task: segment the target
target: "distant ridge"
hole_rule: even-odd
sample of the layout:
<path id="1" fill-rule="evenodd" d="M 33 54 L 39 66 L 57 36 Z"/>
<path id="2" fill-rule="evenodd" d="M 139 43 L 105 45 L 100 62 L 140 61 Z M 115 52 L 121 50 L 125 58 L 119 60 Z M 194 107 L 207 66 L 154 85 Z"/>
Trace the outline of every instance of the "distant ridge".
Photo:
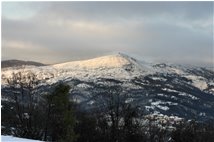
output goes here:
<path id="1" fill-rule="evenodd" d="M 14 67 L 16 67 L 26 65 L 40 66 L 44 66 L 46 65 L 38 62 L 30 61 L 15 60 L 4 60 L 6 61 L 1 61 L 1 68 Z"/>

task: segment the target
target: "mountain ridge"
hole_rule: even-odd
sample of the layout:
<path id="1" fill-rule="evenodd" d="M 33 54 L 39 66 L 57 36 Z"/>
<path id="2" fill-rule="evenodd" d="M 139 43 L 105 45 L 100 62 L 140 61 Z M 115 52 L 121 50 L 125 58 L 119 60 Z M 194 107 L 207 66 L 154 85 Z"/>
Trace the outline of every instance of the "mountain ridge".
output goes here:
<path id="1" fill-rule="evenodd" d="M 17 67 L 25 65 L 29 65 L 28 66 L 30 65 L 37 66 L 47 66 L 45 64 L 33 61 L 28 61 L 13 59 L 9 60 L 5 60 L 1 61 L 1 68 L 13 67 Z"/>
<path id="2" fill-rule="evenodd" d="M 62 81 L 71 86 L 70 95 L 85 109 L 90 109 L 100 105 L 99 103 L 105 100 L 106 96 L 105 95 L 114 86 L 120 87 L 123 93 L 127 93 L 129 97 L 127 101 L 133 105 L 139 105 L 144 111 L 144 109 L 149 113 L 162 114 L 170 116 L 173 115 L 180 117 L 190 118 L 196 116 L 201 119 L 204 117 L 210 118 L 214 118 L 214 112 L 212 111 L 214 108 L 214 72 L 205 68 L 189 67 L 171 64 L 159 63 L 148 63 L 123 54 L 110 55 L 82 61 L 67 62 L 65 63 L 47 66 L 34 67 L 36 66 L 24 67 L 19 69 L 15 68 L 11 68 L 2 70 L 2 83 L 3 93 L 7 86 L 7 78 L 11 78 L 12 74 L 20 72 L 26 75 L 30 73 L 35 74 L 38 79 L 42 81 L 41 85 L 45 87 Z"/>

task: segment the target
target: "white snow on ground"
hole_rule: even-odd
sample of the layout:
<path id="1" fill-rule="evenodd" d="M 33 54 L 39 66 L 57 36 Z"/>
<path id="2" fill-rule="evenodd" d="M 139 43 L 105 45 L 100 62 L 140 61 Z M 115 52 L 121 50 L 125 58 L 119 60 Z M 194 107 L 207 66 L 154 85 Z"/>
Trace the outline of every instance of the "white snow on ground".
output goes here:
<path id="1" fill-rule="evenodd" d="M 177 74 L 185 74 L 184 71 L 180 70 L 182 69 L 172 68 L 171 70 L 175 72 Z"/>
<path id="2" fill-rule="evenodd" d="M 184 96 L 185 96 L 189 97 L 194 100 L 197 100 L 200 99 L 190 94 L 184 93 L 185 92 L 181 92 L 177 95 Z"/>
<path id="3" fill-rule="evenodd" d="M 178 91 L 167 88 L 163 88 L 162 90 L 170 92 L 178 92 Z"/>
<path id="4" fill-rule="evenodd" d="M 127 103 L 133 102 L 134 99 L 133 98 L 129 98 L 124 102 Z"/>
<path id="5" fill-rule="evenodd" d="M 160 104 L 164 104 L 164 102 L 158 101 L 154 102 L 152 102 L 151 105 L 157 107 L 157 108 L 167 111 L 165 110 L 169 110 L 169 107 L 165 106 L 161 106 Z"/>
<path id="6" fill-rule="evenodd" d="M 193 81 L 192 85 L 202 90 L 206 89 L 208 86 L 205 80 L 205 78 L 198 76 L 192 75 L 189 75 L 185 76 L 185 77 L 192 80 Z"/>
<path id="7" fill-rule="evenodd" d="M 150 109 L 153 110 L 155 109 L 155 106 L 145 106 L 146 110 L 149 111 Z"/>
<path id="8" fill-rule="evenodd" d="M 7 84 L 6 79 L 12 77 L 12 74 L 15 73 L 22 72 L 24 75 L 31 72 L 36 75 L 38 79 L 47 81 L 46 82 L 46 83 L 51 84 L 56 82 L 60 80 L 64 80 L 70 77 L 71 78 L 78 78 L 84 80 L 86 80 L 106 77 L 104 78 L 128 79 L 141 75 L 151 74 L 151 69 L 148 68 L 148 65 L 142 65 L 135 60 L 127 56 L 119 54 L 115 54 L 117 55 L 112 55 L 100 57 L 88 60 L 78 61 L 69 62 L 65 63 L 57 64 L 49 66 L 36 67 L 34 66 L 27 66 L 18 68 L 4 68 L 2 71 L 2 85 L 6 85 Z M 132 71 L 127 71 L 127 69 L 129 69 Z"/>
<path id="9" fill-rule="evenodd" d="M 95 103 L 96 102 L 92 100 L 90 101 L 86 104 L 90 104 L 91 105 Z"/>
<path id="10" fill-rule="evenodd" d="M 156 107 L 158 108 L 166 111 L 167 110 L 169 110 L 169 107 L 164 105 L 168 105 L 170 106 L 174 105 L 178 105 L 178 103 L 168 102 L 170 101 L 165 102 L 159 101 L 155 101 L 157 102 L 151 102 L 151 107 L 146 106 L 146 109 L 148 109 Z"/>
<path id="11" fill-rule="evenodd" d="M 162 73 L 166 74 L 169 73 L 176 73 L 181 75 L 193 81 L 192 85 L 202 90 L 206 89 L 208 87 L 207 80 L 202 77 L 189 74 L 184 71 L 186 70 L 179 66 L 178 67 L 174 66 L 168 66 L 160 68 L 158 67 L 154 67 L 152 63 L 148 63 L 140 61 L 126 55 L 119 53 L 120 54 L 115 54 L 96 58 L 87 60 L 69 62 L 58 64 L 47 66 L 38 67 L 32 66 L 27 66 L 16 68 L 15 67 L 3 68 L 1 74 L 1 79 L 2 77 L 1 84 L 2 86 L 7 85 L 7 78 L 12 77 L 12 74 L 20 72 L 24 75 L 30 73 L 35 74 L 38 79 L 44 81 L 41 83 L 51 84 L 55 83 L 60 80 L 65 80 L 73 78 L 77 78 L 81 80 L 93 80 L 97 78 L 108 78 L 124 80 L 129 80 L 139 76 L 144 76 L 149 74 Z M 154 77 L 153 75 L 152 79 L 157 80 L 166 81 L 166 79 L 162 77 Z M 91 86 L 83 84 L 78 87 L 86 88 Z M 164 88 L 165 90 L 171 92 L 176 92 L 176 90 L 168 89 Z M 210 82 L 211 86 L 214 83 Z M 166 85 L 171 87 L 168 84 Z"/>
<path id="12" fill-rule="evenodd" d="M 77 87 L 82 88 L 90 88 L 91 86 L 87 84 L 83 83 L 79 84 L 78 83 Z"/>
<path id="13" fill-rule="evenodd" d="M 156 95 L 158 96 L 167 97 L 165 98 L 169 97 L 175 100 L 177 100 L 177 97 L 176 97 L 172 95 L 170 96 L 160 93 Z"/>
<path id="14" fill-rule="evenodd" d="M 212 85 L 214 86 L 214 81 L 212 81 L 207 84 Z"/>
<path id="15" fill-rule="evenodd" d="M 150 77 L 154 80 L 166 81 L 167 79 L 160 77 Z"/>
<path id="16" fill-rule="evenodd" d="M 60 64 L 53 65 L 53 67 L 57 68 L 70 69 L 87 69 L 108 68 L 117 67 L 121 67 L 127 64 L 129 64 L 129 61 L 122 57 L 123 56 L 117 55 L 108 55 L 110 56 L 105 56 L 92 59 L 88 60 L 80 61 L 69 62 Z"/>
<path id="17" fill-rule="evenodd" d="M 164 94 L 160 93 L 156 95 L 158 96 L 162 96 L 167 98 L 168 96 Z"/>
<path id="18" fill-rule="evenodd" d="M 2 134 L 1 138 L 1 142 L 42 142 L 42 141 L 27 139 L 23 138 L 19 138 L 11 136 L 3 136 Z"/>

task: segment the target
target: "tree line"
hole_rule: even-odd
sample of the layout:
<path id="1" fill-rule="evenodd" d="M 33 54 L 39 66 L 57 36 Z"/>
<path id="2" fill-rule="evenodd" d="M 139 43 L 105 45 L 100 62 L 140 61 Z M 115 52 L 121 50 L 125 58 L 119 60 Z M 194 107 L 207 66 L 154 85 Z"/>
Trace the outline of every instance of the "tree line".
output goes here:
<path id="1" fill-rule="evenodd" d="M 2 101 L 2 134 L 7 135 L 12 135 L 20 137 L 45 141 L 68 142 L 190 142 L 188 141 L 197 142 L 211 142 L 214 138 L 214 121 L 202 122 L 198 122 L 193 120 L 185 121 L 185 120 L 178 124 L 173 125 L 174 129 L 170 130 L 150 120 L 145 119 L 143 111 L 138 107 L 126 102 L 126 97 L 121 97 L 122 88 L 119 86 L 113 86 L 105 91 L 101 96 L 105 94 L 105 101 L 102 102 L 101 105 L 90 111 L 86 111 L 78 108 L 78 104 L 74 103 L 70 97 L 70 86 L 62 82 L 51 85 L 49 89 L 45 89 L 38 85 L 40 82 L 33 73 L 30 72 L 24 75 L 20 72 L 13 74 L 11 78 L 7 80 L 8 84 L 8 90 L 2 95 L 7 95 L 11 97 L 12 101 Z"/>

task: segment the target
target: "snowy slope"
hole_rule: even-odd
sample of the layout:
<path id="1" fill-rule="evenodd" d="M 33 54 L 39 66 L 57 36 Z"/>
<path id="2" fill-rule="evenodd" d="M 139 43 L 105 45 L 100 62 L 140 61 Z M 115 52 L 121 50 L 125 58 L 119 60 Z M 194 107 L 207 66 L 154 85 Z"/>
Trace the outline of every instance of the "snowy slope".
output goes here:
<path id="1" fill-rule="evenodd" d="M 54 68 L 61 69 L 75 69 L 79 70 L 90 69 L 110 68 L 119 68 L 124 66 L 125 65 L 129 64 L 129 61 L 125 58 L 124 58 L 118 54 L 114 55 L 112 55 L 100 57 L 93 59 L 86 60 L 80 61 L 76 61 L 70 62 L 59 64 L 53 65 Z"/>
<path id="2" fill-rule="evenodd" d="M 48 83 L 53 83 L 58 81 L 59 80 L 64 80 L 71 77 L 74 78 L 79 78 L 87 80 L 102 77 L 112 78 L 129 79 L 130 77 L 137 76 L 147 73 L 151 73 L 150 69 L 147 67 L 142 65 L 135 60 L 121 54 L 113 54 L 115 55 L 111 55 L 97 58 L 88 60 L 80 61 L 67 62 L 65 63 L 48 66 L 41 67 L 29 66 L 22 68 L 16 69 L 18 68 L 8 68 L 2 69 L 2 84 L 6 84 L 6 80 L 5 79 L 12 76 L 12 73 L 22 72 L 25 74 L 31 72 L 32 72 L 37 75 L 37 76 L 40 80 L 45 79 L 46 79 Z"/>
<path id="3" fill-rule="evenodd" d="M 1 142 L 40 142 L 42 141 L 28 139 L 23 138 L 19 138 L 11 136 L 3 136 L 2 134 L 1 138 Z"/>
<path id="4" fill-rule="evenodd" d="M 129 80 L 135 77 L 141 76 L 145 76 L 151 74 L 176 74 L 190 80 L 192 85 L 202 90 L 206 90 L 214 81 L 189 71 L 189 68 L 182 66 L 162 64 L 149 63 L 135 59 L 127 55 L 120 53 L 116 54 L 95 58 L 87 60 L 69 62 L 47 66 L 38 67 L 34 66 L 26 66 L 22 68 L 6 68 L 2 69 L 2 85 L 6 85 L 7 83 L 6 79 L 11 77 L 13 73 L 22 72 L 23 75 L 28 75 L 26 74 L 32 73 L 36 75 L 39 80 L 42 80 L 49 84 L 55 83 L 60 80 L 65 80 L 69 78 L 77 78 L 83 80 L 91 80 L 99 78 L 110 78 L 124 80 Z M 209 91 L 213 92 L 214 88 L 210 87 Z M 198 68 L 194 68 L 191 70 L 195 70 Z"/>
<path id="5" fill-rule="evenodd" d="M 191 117 L 203 114 L 201 117 L 205 115 L 214 118 L 214 112 L 211 110 L 214 109 L 214 72 L 205 68 L 195 67 L 188 67 L 179 65 L 160 63 L 151 63 L 136 59 L 124 54 L 119 53 L 107 56 L 100 57 L 88 60 L 68 62 L 54 65 L 41 67 L 29 66 L 22 68 L 6 68 L 2 69 L 2 83 L 3 93 L 7 91 L 5 88 L 7 85 L 7 79 L 11 77 L 13 73 L 22 72 L 23 76 L 32 73 L 41 81 L 41 85 L 52 84 L 62 80 L 71 86 L 70 92 L 77 102 L 88 108 L 92 107 L 93 104 L 100 105 L 95 103 L 103 100 L 99 93 L 109 89 L 113 86 L 121 86 L 125 92 L 126 92 L 131 96 L 125 101 L 135 104 L 140 105 L 150 112 L 171 115 L 175 115 L 183 117 Z M 2 96 L 5 98 L 8 96 Z"/>

